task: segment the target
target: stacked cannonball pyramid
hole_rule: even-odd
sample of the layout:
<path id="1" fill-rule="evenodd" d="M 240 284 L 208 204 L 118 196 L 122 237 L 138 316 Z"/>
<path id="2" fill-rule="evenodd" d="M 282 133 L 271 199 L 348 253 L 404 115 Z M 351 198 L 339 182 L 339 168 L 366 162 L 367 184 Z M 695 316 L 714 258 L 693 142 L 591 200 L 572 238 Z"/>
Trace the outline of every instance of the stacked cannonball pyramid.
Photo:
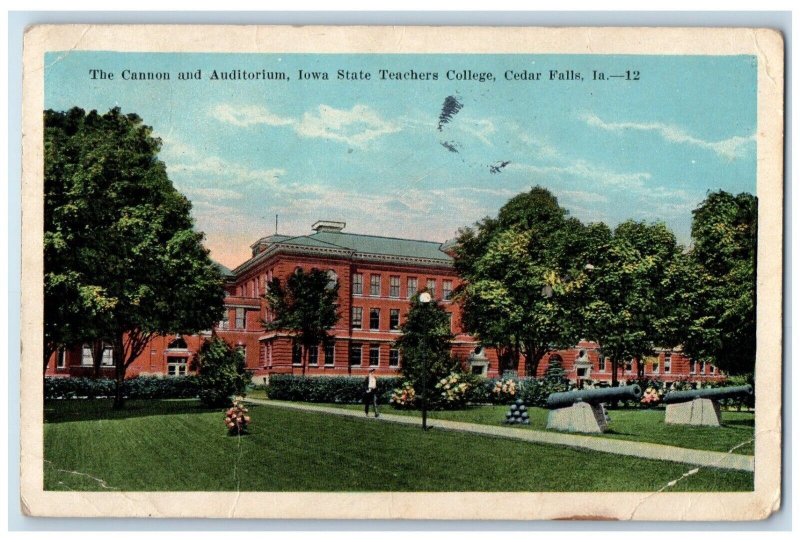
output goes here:
<path id="1" fill-rule="evenodd" d="M 521 399 L 518 399 L 508 407 L 509 409 L 506 414 L 506 419 L 504 423 L 511 424 L 521 424 L 530 425 L 530 420 L 527 408 Z"/>

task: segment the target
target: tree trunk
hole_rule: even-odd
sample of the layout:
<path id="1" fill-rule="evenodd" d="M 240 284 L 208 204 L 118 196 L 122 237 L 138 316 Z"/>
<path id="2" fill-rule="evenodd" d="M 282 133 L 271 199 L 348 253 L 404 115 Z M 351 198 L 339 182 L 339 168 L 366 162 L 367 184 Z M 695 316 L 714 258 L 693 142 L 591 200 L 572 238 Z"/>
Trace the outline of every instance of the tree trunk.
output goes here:
<path id="1" fill-rule="evenodd" d="M 55 344 L 48 341 L 46 341 L 44 346 L 43 357 L 44 355 L 43 364 L 44 362 L 43 369 L 43 374 L 45 374 L 47 370 L 51 356 L 58 350 Z"/>
<path id="2" fill-rule="evenodd" d="M 126 369 L 123 342 L 122 338 L 120 337 L 114 339 L 113 348 L 113 357 L 115 368 L 115 394 L 113 406 L 114 409 L 122 409 L 124 405 L 123 387 L 125 378 Z"/>
<path id="3" fill-rule="evenodd" d="M 618 386 L 619 382 L 618 377 L 618 365 L 617 356 L 614 356 L 611 361 L 612 371 L 612 384 L 611 382 L 612 387 Z"/>
<path id="4" fill-rule="evenodd" d="M 100 376 L 100 369 L 103 355 L 104 351 L 104 342 L 101 340 L 94 340 L 92 343 L 91 349 L 93 365 L 93 378 L 98 379 Z"/>
<path id="5" fill-rule="evenodd" d="M 303 345 L 301 347 L 301 363 L 302 375 L 305 376 L 306 374 L 306 370 L 308 355 L 308 350 L 307 346 Z"/>

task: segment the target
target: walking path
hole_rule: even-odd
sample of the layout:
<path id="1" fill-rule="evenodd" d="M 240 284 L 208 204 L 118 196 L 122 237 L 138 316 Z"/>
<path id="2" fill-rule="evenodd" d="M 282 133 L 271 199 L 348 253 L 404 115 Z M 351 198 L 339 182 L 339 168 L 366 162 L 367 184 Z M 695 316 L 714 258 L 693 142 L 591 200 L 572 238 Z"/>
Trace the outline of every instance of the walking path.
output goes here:
<path id="1" fill-rule="evenodd" d="M 544 444 L 557 445 L 641 458 L 676 462 L 705 467 L 720 468 L 754 472 L 754 457 L 740 454 L 692 449 L 643 442 L 516 428 L 442 420 L 428 418 L 429 427 L 473 433 L 483 435 L 508 438 Z M 251 398 L 245 398 L 245 402 L 311 412 L 316 412 L 356 418 L 365 418 L 362 411 L 308 404 L 302 404 Z M 376 422 L 389 422 L 410 425 L 421 425 L 421 418 L 416 416 L 386 414 L 382 413 L 378 419 L 370 418 Z"/>

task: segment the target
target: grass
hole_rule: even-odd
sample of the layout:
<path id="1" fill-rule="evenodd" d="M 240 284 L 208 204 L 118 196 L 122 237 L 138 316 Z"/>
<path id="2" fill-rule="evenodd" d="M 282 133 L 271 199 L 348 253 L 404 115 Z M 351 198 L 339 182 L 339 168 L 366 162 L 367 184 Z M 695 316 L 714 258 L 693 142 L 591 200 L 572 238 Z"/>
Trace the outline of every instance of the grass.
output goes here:
<path id="1" fill-rule="evenodd" d="M 204 409 L 194 400 L 130 401 L 124 411 L 112 411 L 108 401 L 46 401 L 44 432 L 45 456 L 44 472 L 45 490 L 210 491 L 507 491 L 654 491 L 681 477 L 691 467 L 681 464 L 648 460 L 448 431 L 422 432 L 419 428 L 358 418 L 349 418 L 264 406 L 251 406 L 252 433 L 241 438 L 226 436 L 221 410 Z M 668 491 L 753 491 L 753 473 L 703 468 L 696 474 L 683 478 Z"/>
<path id="2" fill-rule="evenodd" d="M 733 453 L 749 455 L 754 454 L 754 444 L 750 440 L 754 438 L 754 414 L 747 412 L 722 411 L 722 427 L 699 427 L 668 425 L 664 423 L 664 410 L 609 410 L 611 420 L 608 431 L 602 437 L 662 444 L 686 448 L 726 452 L 734 448 Z M 502 422 L 509 407 L 501 405 L 473 406 L 462 410 L 444 411 L 429 411 L 429 418 L 490 425 L 506 425 Z M 531 425 L 516 425 L 512 426 L 527 429 L 546 430 L 548 409 L 532 407 L 528 409 Z M 394 414 L 420 416 L 420 411 L 396 409 L 388 405 L 382 405 L 382 412 Z M 329 406 L 357 410 L 363 409 L 363 405 L 325 404 Z"/>

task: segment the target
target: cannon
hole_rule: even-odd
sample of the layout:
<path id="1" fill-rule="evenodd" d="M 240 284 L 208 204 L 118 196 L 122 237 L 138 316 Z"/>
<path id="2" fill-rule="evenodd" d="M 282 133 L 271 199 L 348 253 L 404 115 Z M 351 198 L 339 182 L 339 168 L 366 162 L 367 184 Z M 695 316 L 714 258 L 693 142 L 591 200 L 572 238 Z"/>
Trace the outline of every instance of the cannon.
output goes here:
<path id="1" fill-rule="evenodd" d="M 551 409 L 548 417 L 547 428 L 572 432 L 589 433 L 602 433 L 606 431 L 609 420 L 603 403 L 625 400 L 639 400 L 642 395 L 642 389 L 637 385 L 630 386 L 575 390 L 574 391 L 554 393 L 549 396 L 546 403 L 547 408 Z"/>
<path id="2" fill-rule="evenodd" d="M 548 396 L 546 406 L 550 409 L 554 409 L 567 407 L 579 402 L 591 404 L 598 404 L 626 400 L 639 400 L 642 395 L 642 389 L 636 384 L 622 387 L 612 387 L 576 390 L 565 392 L 554 393 Z"/>
<path id="3" fill-rule="evenodd" d="M 681 391 L 673 391 L 665 395 L 662 401 L 665 404 L 681 403 L 700 398 L 704 398 L 717 401 L 724 399 L 738 397 L 753 394 L 753 389 L 751 385 L 745 385 L 741 386 L 735 386 L 715 388 L 697 389 Z"/>
<path id="4" fill-rule="evenodd" d="M 752 395 L 754 389 L 749 385 L 711 388 L 669 392 L 661 401 L 666 404 L 665 423 L 670 424 L 706 426 L 720 426 L 720 410 L 719 401 L 723 399 Z"/>

